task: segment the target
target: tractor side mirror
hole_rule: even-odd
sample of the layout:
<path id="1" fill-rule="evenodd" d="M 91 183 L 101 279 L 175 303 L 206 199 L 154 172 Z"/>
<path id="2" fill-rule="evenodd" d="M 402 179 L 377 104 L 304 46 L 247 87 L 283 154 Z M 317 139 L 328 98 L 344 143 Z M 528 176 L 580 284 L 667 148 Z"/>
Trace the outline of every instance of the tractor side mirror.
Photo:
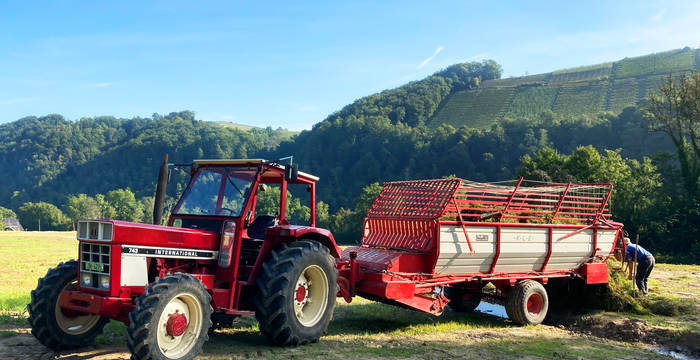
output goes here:
<path id="1" fill-rule="evenodd" d="M 298 165 L 296 164 L 288 164 L 287 166 L 286 164 L 284 168 L 285 172 L 285 180 L 288 181 L 296 181 L 298 177 Z"/>

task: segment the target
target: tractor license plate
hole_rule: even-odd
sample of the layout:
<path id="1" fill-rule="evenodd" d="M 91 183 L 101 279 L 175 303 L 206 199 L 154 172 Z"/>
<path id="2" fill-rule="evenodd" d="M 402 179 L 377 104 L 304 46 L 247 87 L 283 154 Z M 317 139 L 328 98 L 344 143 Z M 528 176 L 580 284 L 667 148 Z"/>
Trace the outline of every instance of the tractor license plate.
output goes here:
<path id="1" fill-rule="evenodd" d="M 93 271 L 100 271 L 100 272 L 104 271 L 104 265 L 103 263 L 95 262 L 85 262 L 85 266 L 86 270 Z"/>

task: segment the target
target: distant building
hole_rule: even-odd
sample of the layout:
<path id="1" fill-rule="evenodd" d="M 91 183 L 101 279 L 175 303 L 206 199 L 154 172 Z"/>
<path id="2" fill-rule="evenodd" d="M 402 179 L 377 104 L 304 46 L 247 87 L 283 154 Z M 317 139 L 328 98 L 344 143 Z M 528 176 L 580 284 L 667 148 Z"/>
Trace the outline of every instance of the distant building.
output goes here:
<path id="1" fill-rule="evenodd" d="M 7 231 L 24 231 L 24 229 L 20 223 L 17 218 L 4 218 L 4 230 Z"/>

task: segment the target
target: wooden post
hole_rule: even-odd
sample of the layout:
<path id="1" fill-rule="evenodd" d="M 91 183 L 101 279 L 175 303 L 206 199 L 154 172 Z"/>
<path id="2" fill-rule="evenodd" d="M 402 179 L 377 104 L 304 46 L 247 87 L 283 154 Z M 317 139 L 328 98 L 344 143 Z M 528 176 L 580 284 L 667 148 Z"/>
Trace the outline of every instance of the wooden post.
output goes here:
<path id="1" fill-rule="evenodd" d="M 633 278 L 632 280 L 633 284 L 633 291 L 635 288 L 636 284 L 637 264 L 637 254 L 638 250 L 639 234 L 636 235 L 635 248 L 635 253 L 633 265 L 633 272 L 632 270 Z"/>

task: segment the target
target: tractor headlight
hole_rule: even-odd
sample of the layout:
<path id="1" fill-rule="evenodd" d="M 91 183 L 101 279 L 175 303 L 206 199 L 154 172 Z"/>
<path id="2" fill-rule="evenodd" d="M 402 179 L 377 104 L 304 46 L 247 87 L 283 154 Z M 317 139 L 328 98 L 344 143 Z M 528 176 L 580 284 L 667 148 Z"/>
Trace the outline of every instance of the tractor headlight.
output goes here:
<path id="1" fill-rule="evenodd" d="M 100 277 L 99 275 L 100 286 L 104 289 L 109 289 L 110 285 L 110 281 L 109 276 L 101 275 Z"/>
<path id="2" fill-rule="evenodd" d="M 81 276 L 81 284 L 84 286 L 90 287 L 91 285 L 92 275 L 89 273 L 83 273 Z"/>

